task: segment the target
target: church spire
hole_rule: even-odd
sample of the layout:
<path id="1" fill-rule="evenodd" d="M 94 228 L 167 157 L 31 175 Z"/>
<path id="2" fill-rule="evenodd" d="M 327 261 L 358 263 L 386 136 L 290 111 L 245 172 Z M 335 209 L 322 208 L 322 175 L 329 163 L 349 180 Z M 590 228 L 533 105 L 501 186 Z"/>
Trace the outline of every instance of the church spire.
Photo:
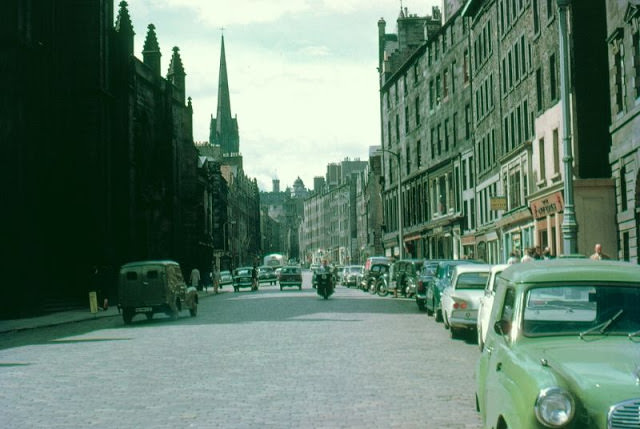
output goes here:
<path id="1" fill-rule="evenodd" d="M 171 82 L 176 88 L 180 93 L 182 102 L 184 102 L 185 94 L 185 77 L 186 75 L 179 52 L 179 48 L 177 46 L 173 48 L 173 52 L 169 67 L 167 74 L 167 80 Z"/>
<path id="2" fill-rule="evenodd" d="M 121 40 L 125 43 L 126 55 L 133 55 L 134 36 L 135 34 L 129 13 L 127 7 L 128 6 L 127 2 L 123 0 L 119 4 L 120 8 L 118 14 L 115 29 L 116 31 L 122 39 Z"/>
<path id="3" fill-rule="evenodd" d="M 160 75 L 161 71 L 160 65 L 160 61 L 161 55 L 154 24 L 148 24 L 148 30 L 143 50 L 143 62 L 150 67 L 155 75 Z"/>
<path id="4" fill-rule="evenodd" d="M 237 125 L 237 121 L 231 114 L 229 84 L 228 81 L 224 35 L 222 35 L 221 42 L 221 51 L 219 73 L 218 92 L 217 109 L 216 118 L 212 118 L 210 138 L 210 143 L 220 145 L 223 153 L 239 153 L 239 139 Z M 213 132 L 215 128 L 215 136 Z"/>

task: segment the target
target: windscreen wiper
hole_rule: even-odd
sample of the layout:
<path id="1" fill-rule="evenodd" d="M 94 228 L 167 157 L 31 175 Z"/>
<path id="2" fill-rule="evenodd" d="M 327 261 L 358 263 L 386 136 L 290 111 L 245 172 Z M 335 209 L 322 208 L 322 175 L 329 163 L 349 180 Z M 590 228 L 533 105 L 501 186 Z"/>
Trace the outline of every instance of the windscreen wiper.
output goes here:
<path id="1" fill-rule="evenodd" d="M 620 309 L 615 315 L 606 321 L 591 328 L 579 334 L 581 339 L 586 335 L 592 333 L 596 331 L 600 334 L 603 334 L 613 322 L 617 320 L 624 310 Z"/>

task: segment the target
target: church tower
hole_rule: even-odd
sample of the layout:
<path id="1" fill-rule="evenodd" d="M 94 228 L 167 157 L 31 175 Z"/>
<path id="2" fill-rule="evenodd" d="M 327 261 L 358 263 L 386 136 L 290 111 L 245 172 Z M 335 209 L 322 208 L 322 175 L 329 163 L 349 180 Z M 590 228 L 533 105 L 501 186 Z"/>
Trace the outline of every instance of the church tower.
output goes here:
<path id="1" fill-rule="evenodd" d="M 227 72 L 224 36 L 222 36 L 221 43 L 221 51 L 219 73 L 217 111 L 215 118 L 211 117 L 209 143 L 215 145 L 220 145 L 223 155 L 239 155 L 239 135 L 238 131 L 237 118 L 232 117 L 231 113 L 229 87 Z"/>

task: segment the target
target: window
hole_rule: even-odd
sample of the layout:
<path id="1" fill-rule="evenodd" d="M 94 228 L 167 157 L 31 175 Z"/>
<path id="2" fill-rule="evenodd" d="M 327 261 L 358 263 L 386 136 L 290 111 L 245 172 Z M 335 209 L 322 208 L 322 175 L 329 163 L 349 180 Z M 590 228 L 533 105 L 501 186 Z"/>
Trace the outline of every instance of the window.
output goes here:
<path id="1" fill-rule="evenodd" d="M 556 0 L 547 0 L 547 15 L 548 19 L 549 19 L 553 18 L 554 14 L 554 5 Z"/>
<path id="2" fill-rule="evenodd" d="M 465 104 L 465 139 L 469 139 L 470 138 L 471 128 L 471 108 L 469 104 Z"/>
<path id="3" fill-rule="evenodd" d="M 419 126 L 420 124 L 421 119 L 420 114 L 420 105 L 419 96 L 416 96 L 415 103 L 416 126 Z"/>
<path id="4" fill-rule="evenodd" d="M 392 146 L 391 139 L 391 121 L 388 121 L 387 124 L 387 133 L 388 143 L 388 147 L 390 147 Z"/>
<path id="5" fill-rule="evenodd" d="M 400 115 L 396 114 L 396 141 L 399 142 L 400 140 L 400 129 L 399 120 L 399 116 Z"/>
<path id="6" fill-rule="evenodd" d="M 457 143 L 457 137 L 458 139 L 457 132 L 457 124 L 458 120 L 457 119 L 458 113 L 454 112 L 452 120 L 452 143 L 453 147 L 456 147 Z"/>
<path id="7" fill-rule="evenodd" d="M 444 124 L 444 148 L 445 152 L 448 152 L 449 150 L 449 119 L 445 119 Z"/>
<path id="8" fill-rule="evenodd" d="M 465 49 L 463 55 L 463 71 L 464 83 L 468 83 L 469 81 L 469 53 L 467 49 Z"/>
<path id="9" fill-rule="evenodd" d="M 404 114 L 405 118 L 405 134 L 408 134 L 409 132 L 409 107 L 407 106 L 405 106 L 405 110 Z"/>
<path id="10" fill-rule="evenodd" d="M 554 172 L 555 175 L 559 175 L 560 171 L 560 154 L 559 133 L 557 128 L 553 130 L 553 150 Z"/>
<path id="11" fill-rule="evenodd" d="M 406 165 L 406 174 L 409 175 L 411 170 L 410 154 L 410 150 L 408 146 L 407 147 L 405 151 Z"/>
<path id="12" fill-rule="evenodd" d="M 416 144 L 416 155 L 417 167 L 421 167 L 422 161 L 421 152 L 422 154 L 421 140 L 418 140 Z"/>
<path id="13" fill-rule="evenodd" d="M 539 13 L 538 0 L 532 0 L 533 20 L 534 34 L 538 34 L 540 30 Z"/>
<path id="14" fill-rule="evenodd" d="M 536 71 L 536 87 L 537 107 L 537 111 L 539 112 L 543 110 L 543 88 L 542 75 L 542 71 L 539 67 Z"/>
<path id="15" fill-rule="evenodd" d="M 431 110 L 433 110 L 435 102 L 434 83 L 434 82 L 432 79 L 429 83 L 429 105 Z"/>
<path id="16" fill-rule="evenodd" d="M 615 90 L 615 100 L 618 114 L 624 110 L 625 85 L 624 80 L 624 58 L 622 50 L 620 46 L 618 46 L 615 52 L 614 57 Z"/>
<path id="17" fill-rule="evenodd" d="M 451 70 L 451 92 L 452 94 L 455 93 L 456 89 L 455 80 L 456 82 L 456 63 L 455 59 L 452 63 Z"/>
<path id="18" fill-rule="evenodd" d="M 448 80 L 449 73 L 448 69 L 445 69 L 443 72 L 443 96 L 444 98 L 448 97 Z"/>
<path id="19" fill-rule="evenodd" d="M 557 88 L 557 78 L 556 61 L 556 57 L 553 53 L 549 58 L 549 73 L 550 73 L 549 77 L 550 81 L 550 100 L 556 100 L 558 95 Z"/>
<path id="20" fill-rule="evenodd" d="M 441 130 L 441 126 L 439 123 L 437 126 L 437 150 L 439 157 L 442 153 L 442 149 Z"/>
<path id="21" fill-rule="evenodd" d="M 634 84 L 635 86 L 635 94 L 636 98 L 640 98 L 640 31 L 638 31 L 633 34 L 632 38 L 633 56 L 633 62 L 635 74 Z"/>
<path id="22" fill-rule="evenodd" d="M 436 77 L 436 102 L 439 104 L 441 100 L 442 91 L 441 76 L 439 75 L 437 76 Z"/>
<path id="23" fill-rule="evenodd" d="M 538 144 L 539 164 L 539 168 L 540 182 L 544 182 L 546 180 L 545 161 L 545 143 L 544 138 L 540 138 Z"/>
<path id="24" fill-rule="evenodd" d="M 627 195 L 627 187 L 626 170 L 626 166 L 622 166 L 620 170 L 620 188 L 621 210 L 625 212 L 628 208 Z"/>

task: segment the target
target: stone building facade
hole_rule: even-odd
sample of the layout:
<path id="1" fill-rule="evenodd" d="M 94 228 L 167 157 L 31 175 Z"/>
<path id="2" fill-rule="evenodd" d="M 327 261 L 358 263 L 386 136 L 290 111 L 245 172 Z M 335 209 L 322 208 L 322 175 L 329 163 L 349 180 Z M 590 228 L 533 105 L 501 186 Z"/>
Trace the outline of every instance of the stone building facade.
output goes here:
<path id="1" fill-rule="evenodd" d="M 173 48 L 166 68 L 162 67 L 160 46 L 154 25 L 148 25 L 141 60 L 133 52 L 135 31 L 124 0 L 115 15 L 113 0 L 88 0 L 80 8 L 77 2 L 8 0 L 0 17 L 0 68 L 3 77 L 0 81 L 0 132 L 3 186 L 2 234 L 9 252 L 3 263 L 5 298 L 0 305 L 0 317 L 17 317 L 74 305 L 88 306 L 88 291 L 97 290 L 100 297 L 117 304 L 117 274 L 119 266 L 134 259 L 175 259 L 187 274 L 200 260 L 200 243 L 206 232 L 202 191 L 205 187 L 199 168 L 198 154 L 192 140 L 192 101 L 186 97 L 185 73 L 178 48 Z"/>
<path id="2" fill-rule="evenodd" d="M 512 250 L 520 252 L 529 247 L 551 247 L 553 255 L 563 253 L 561 228 L 563 220 L 562 122 L 556 2 L 536 0 L 472 0 L 464 2 L 446 2 L 447 17 L 440 27 L 440 13 L 435 7 L 431 16 L 420 18 L 402 10 L 397 21 L 397 34 L 386 34 L 384 21 L 379 21 L 381 130 L 383 155 L 383 207 L 386 231 L 384 245 L 386 255 L 398 255 L 398 230 L 402 230 L 403 254 L 407 257 L 474 257 L 493 263 L 505 261 Z M 607 90 L 599 82 L 606 79 L 603 67 L 604 14 L 600 0 L 598 8 L 573 1 L 570 16 L 572 33 L 571 56 L 571 141 L 574 155 L 572 183 L 575 188 L 579 252 L 589 253 L 594 242 L 602 242 L 606 247 L 615 248 L 615 225 L 606 219 L 613 219 L 613 186 L 605 160 L 610 144 L 606 123 L 600 116 L 609 109 Z M 398 222 L 397 177 L 401 180 L 402 223 Z M 422 33 L 406 28 L 422 25 Z"/>
<path id="3" fill-rule="evenodd" d="M 640 257 L 638 251 L 640 244 L 640 1 L 635 0 L 621 1 L 606 0 L 606 5 L 610 100 L 611 110 L 611 126 L 612 146 L 609 158 L 616 189 L 617 227 L 619 248 L 617 258 L 640 263 Z"/>

